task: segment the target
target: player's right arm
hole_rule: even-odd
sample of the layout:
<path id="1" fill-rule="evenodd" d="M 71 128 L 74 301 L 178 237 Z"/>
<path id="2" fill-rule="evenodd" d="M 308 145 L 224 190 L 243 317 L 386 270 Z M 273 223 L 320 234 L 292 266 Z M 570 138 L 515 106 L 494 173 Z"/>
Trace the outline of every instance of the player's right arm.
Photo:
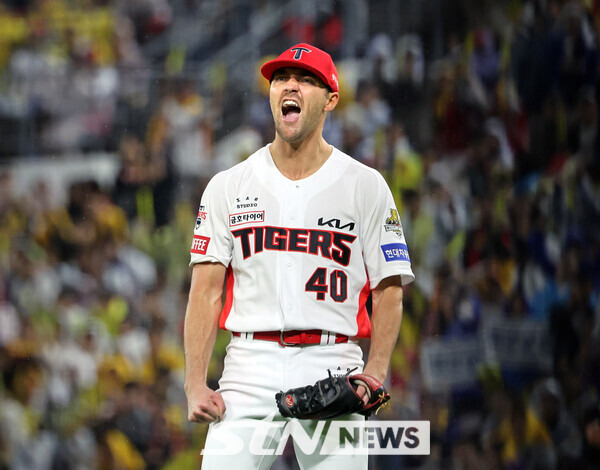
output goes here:
<path id="1" fill-rule="evenodd" d="M 207 375 L 208 367 L 215 343 L 218 326 L 218 321 L 222 305 L 221 299 L 223 284 L 227 268 L 221 263 L 196 263 L 193 268 L 190 289 L 184 324 L 184 344 L 186 371 L 185 382 L 185 391 L 188 403 L 188 419 L 193 422 L 208 423 L 220 420 L 225 412 L 225 405 L 221 395 L 207 386 Z"/>

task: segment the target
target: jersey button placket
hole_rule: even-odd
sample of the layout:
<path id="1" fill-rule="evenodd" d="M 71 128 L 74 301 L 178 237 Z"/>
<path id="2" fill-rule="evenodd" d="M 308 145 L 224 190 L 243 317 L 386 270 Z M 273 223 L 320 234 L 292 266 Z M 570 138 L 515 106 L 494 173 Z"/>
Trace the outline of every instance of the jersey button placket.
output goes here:
<path id="1" fill-rule="evenodd" d="M 298 291 L 296 286 L 299 281 L 296 268 L 297 263 L 292 252 L 284 252 L 282 262 L 283 268 L 282 272 L 283 276 L 283 286 L 289 286 L 282 293 L 283 305 L 287 313 L 294 313 L 297 300 Z M 298 227 L 298 217 L 301 200 L 300 184 L 293 183 L 291 190 L 286 191 L 284 202 L 284 223 L 287 228 Z"/>
<path id="2" fill-rule="evenodd" d="M 289 287 L 283 292 L 284 300 L 284 306 L 287 312 L 293 312 L 295 299 L 294 298 L 294 289 L 289 288 L 294 285 L 294 264 L 291 259 L 289 254 L 285 254 L 286 259 L 284 262 L 285 267 L 284 272 L 284 285 Z"/>

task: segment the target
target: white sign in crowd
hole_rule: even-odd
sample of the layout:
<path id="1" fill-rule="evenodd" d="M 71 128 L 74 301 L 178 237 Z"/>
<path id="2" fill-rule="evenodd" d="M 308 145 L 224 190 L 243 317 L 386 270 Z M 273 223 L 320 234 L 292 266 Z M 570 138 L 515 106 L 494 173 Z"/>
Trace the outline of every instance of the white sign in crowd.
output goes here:
<path id="1" fill-rule="evenodd" d="M 504 318 L 496 316 L 489 316 L 484 321 L 477 336 L 460 339 L 429 339 L 423 342 L 420 355 L 421 369 L 425 386 L 432 391 L 441 391 L 452 387 L 468 385 L 476 382 L 479 369 L 484 365 L 499 366 L 502 370 L 521 371 L 550 372 L 552 365 L 552 354 L 547 322 L 525 319 Z"/>

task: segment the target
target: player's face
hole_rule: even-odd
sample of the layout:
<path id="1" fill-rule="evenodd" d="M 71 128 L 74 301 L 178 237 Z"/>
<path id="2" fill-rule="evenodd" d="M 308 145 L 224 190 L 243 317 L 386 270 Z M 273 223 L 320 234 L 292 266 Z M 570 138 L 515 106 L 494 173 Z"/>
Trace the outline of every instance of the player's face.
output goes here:
<path id="1" fill-rule="evenodd" d="M 303 141 L 323 125 L 326 113 L 334 108 L 337 103 L 338 94 L 330 92 L 324 83 L 316 76 L 310 72 L 299 68 L 283 68 L 276 71 L 273 75 L 270 88 L 270 103 L 277 134 L 285 141 L 289 143 L 297 143 Z"/>

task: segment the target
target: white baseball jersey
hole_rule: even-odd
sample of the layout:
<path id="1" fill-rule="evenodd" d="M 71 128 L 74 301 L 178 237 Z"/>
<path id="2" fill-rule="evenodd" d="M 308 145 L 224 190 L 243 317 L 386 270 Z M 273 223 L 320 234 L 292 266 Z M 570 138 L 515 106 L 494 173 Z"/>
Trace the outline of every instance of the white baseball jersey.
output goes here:
<path id="1" fill-rule="evenodd" d="M 196 223 L 191 251 L 191 264 L 208 261 L 219 262 L 228 267 L 226 299 L 220 319 L 220 327 L 232 331 L 247 332 L 300 329 L 319 329 L 350 336 L 369 337 L 371 329 L 366 304 L 369 293 L 386 277 L 400 274 L 404 285 L 414 280 L 407 248 L 398 214 L 389 188 L 380 174 L 336 149 L 318 171 L 306 178 L 294 182 L 284 176 L 276 168 L 267 145 L 236 166 L 213 176 L 203 195 Z"/>

